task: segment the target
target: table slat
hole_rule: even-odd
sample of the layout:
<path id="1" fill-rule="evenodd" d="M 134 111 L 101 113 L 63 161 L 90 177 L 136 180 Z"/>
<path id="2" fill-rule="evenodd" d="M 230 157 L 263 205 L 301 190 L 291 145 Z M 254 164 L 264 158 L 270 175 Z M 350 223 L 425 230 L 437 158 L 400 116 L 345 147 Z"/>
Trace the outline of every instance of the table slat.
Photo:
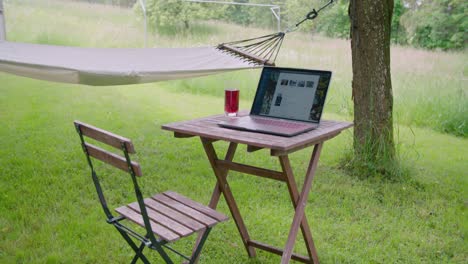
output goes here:
<path id="1" fill-rule="evenodd" d="M 352 122 L 323 120 L 317 129 L 291 137 L 286 137 L 247 131 L 235 130 L 218 126 L 219 123 L 231 117 L 222 115 L 213 116 L 163 125 L 162 128 L 166 130 L 173 131 L 177 137 L 185 137 L 198 136 L 212 140 L 223 140 L 248 145 L 249 151 L 254 151 L 263 148 L 271 149 L 271 155 L 276 156 L 285 155 L 309 146 L 314 145 L 328 139 L 335 137 L 342 131 L 352 126 Z M 245 115 L 245 112 L 240 115 Z"/>

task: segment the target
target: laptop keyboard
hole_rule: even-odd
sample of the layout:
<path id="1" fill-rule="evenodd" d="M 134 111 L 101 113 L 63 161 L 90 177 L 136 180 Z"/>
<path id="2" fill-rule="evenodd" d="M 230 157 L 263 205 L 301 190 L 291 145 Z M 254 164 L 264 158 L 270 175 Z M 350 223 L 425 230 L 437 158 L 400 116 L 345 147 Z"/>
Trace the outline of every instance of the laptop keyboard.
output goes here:
<path id="1" fill-rule="evenodd" d="M 309 126 L 307 124 L 297 123 L 291 121 L 279 120 L 271 119 L 257 118 L 253 118 L 251 119 L 255 121 L 255 123 L 266 126 L 282 127 L 292 129 L 296 129 L 305 127 Z"/>

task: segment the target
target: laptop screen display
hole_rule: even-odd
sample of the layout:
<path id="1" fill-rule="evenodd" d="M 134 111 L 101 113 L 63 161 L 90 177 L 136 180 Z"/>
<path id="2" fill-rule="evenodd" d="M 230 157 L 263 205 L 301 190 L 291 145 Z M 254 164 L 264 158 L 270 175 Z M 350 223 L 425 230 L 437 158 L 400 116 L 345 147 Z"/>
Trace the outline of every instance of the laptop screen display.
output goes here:
<path id="1" fill-rule="evenodd" d="M 309 70 L 268 67 L 264 67 L 259 83 L 251 112 L 251 114 L 256 115 L 312 122 L 319 122 L 322 112 L 332 72 Z"/>

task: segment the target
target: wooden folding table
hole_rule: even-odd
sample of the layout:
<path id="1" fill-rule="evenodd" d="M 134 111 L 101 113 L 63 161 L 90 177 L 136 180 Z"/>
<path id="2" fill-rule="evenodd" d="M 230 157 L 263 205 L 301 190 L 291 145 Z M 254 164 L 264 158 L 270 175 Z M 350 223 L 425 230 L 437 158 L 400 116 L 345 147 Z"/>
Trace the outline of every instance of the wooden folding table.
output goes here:
<path id="1" fill-rule="evenodd" d="M 219 127 L 218 123 L 228 118 L 222 115 L 208 117 L 162 125 L 163 129 L 173 131 L 175 138 L 200 137 L 203 146 L 217 180 L 209 205 L 212 208 L 216 208 L 222 192 L 241 237 L 246 250 L 250 257 L 256 257 L 256 248 L 282 256 L 281 263 L 289 263 L 291 259 L 305 263 L 319 263 L 317 254 L 305 212 L 306 204 L 319 159 L 320 153 L 324 142 L 336 136 L 342 131 L 352 126 L 351 122 L 335 121 L 322 121 L 319 128 L 293 137 L 284 137 L 244 131 L 235 130 Z M 251 239 L 228 183 L 227 176 L 230 170 L 285 182 L 287 186 L 295 212 L 284 249 L 279 248 Z M 238 144 L 246 144 L 248 153 L 262 149 L 270 149 L 270 155 L 278 157 L 282 172 L 233 162 L 234 155 Z M 314 147 L 301 192 L 298 190 L 289 159 L 289 154 L 314 145 Z M 293 253 L 294 245 L 300 227 L 309 256 L 304 256 Z M 230 143 L 224 159 L 218 159 L 213 143 L 219 140 L 226 141 Z"/>

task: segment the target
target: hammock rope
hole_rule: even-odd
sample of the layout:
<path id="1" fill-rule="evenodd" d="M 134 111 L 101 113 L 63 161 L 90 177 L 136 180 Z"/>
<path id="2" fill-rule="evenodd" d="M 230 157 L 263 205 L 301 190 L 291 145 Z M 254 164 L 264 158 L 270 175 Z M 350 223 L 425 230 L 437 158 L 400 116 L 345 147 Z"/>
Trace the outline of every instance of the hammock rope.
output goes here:
<path id="1" fill-rule="evenodd" d="M 296 23 L 293 27 L 289 27 L 284 31 L 249 39 L 241 40 L 219 44 L 217 48 L 232 55 L 242 57 L 254 64 L 274 66 L 277 57 L 282 45 L 286 33 L 292 32 L 298 29 L 299 26 L 306 21 L 315 19 L 321 11 L 333 3 L 335 0 L 331 0 L 317 10 L 314 8 L 300 21 Z"/>

